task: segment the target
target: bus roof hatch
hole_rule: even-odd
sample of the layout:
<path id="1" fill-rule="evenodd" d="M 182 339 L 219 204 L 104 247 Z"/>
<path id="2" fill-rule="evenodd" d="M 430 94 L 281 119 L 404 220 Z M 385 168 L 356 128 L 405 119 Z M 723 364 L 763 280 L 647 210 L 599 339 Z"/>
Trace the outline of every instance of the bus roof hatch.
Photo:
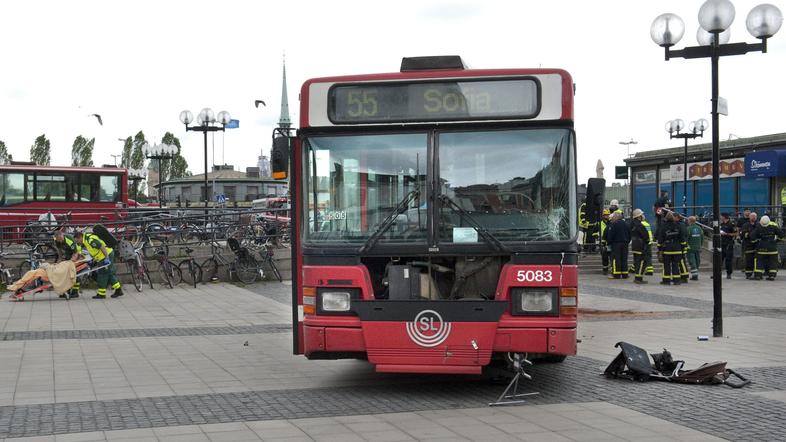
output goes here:
<path id="1" fill-rule="evenodd" d="M 448 56 L 433 56 L 411 57 L 406 57 L 402 58 L 401 67 L 400 72 L 432 70 L 462 70 L 467 68 L 460 56 L 454 55 Z"/>

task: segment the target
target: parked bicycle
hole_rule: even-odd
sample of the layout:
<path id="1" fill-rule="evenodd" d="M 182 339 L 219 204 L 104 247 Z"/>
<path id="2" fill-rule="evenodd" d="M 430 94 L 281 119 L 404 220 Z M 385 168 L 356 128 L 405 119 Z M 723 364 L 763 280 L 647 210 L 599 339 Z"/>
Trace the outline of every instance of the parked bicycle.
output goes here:
<path id="1" fill-rule="evenodd" d="M 178 265 L 179 270 L 182 276 L 183 281 L 196 288 L 198 282 L 202 282 L 203 278 L 203 269 L 195 260 L 191 254 L 194 250 L 188 246 L 184 248 L 187 258 Z"/>
<path id="2" fill-rule="evenodd" d="M 263 275 L 260 265 L 251 252 L 247 247 L 241 245 L 239 241 L 235 238 L 227 238 L 227 243 L 230 249 L 235 255 L 235 268 L 238 280 L 246 284 L 251 284 L 256 281 L 257 277 L 262 277 Z"/>
<path id="3" fill-rule="evenodd" d="M 142 254 L 142 247 L 135 248 L 129 241 L 123 240 L 118 243 L 116 252 L 121 261 L 126 263 L 127 270 L 134 286 L 138 292 L 141 292 L 143 285 L 147 284 L 152 290 L 154 286 Z"/>
<path id="4" fill-rule="evenodd" d="M 277 279 L 281 282 L 283 281 L 281 274 L 275 262 L 274 255 L 274 250 L 272 246 L 268 242 L 255 251 L 261 258 L 259 262 L 261 278 L 264 279 L 264 271 L 262 270 L 263 266 L 267 265 L 271 270 Z"/>
<path id="5" fill-rule="evenodd" d="M 57 230 L 64 230 L 65 233 L 73 233 L 74 228 L 70 225 L 72 212 L 68 212 L 62 215 L 54 215 L 51 211 L 47 211 L 47 213 L 43 214 L 35 221 L 29 221 L 22 231 L 24 241 L 30 246 L 40 243 L 49 241 L 53 233 Z"/>
<path id="6" fill-rule="evenodd" d="M 159 264 L 159 271 L 162 278 L 162 282 L 165 282 L 171 289 L 182 281 L 182 274 L 177 265 L 169 259 L 168 253 L 168 249 L 159 248 L 155 252 L 156 259 Z"/>

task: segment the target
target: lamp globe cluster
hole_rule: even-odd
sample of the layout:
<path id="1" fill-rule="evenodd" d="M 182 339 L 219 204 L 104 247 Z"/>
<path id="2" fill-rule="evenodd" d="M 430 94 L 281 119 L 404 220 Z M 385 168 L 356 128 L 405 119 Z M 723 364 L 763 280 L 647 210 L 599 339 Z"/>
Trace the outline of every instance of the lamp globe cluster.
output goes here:
<path id="1" fill-rule="evenodd" d="M 736 12 L 733 4 L 728 0 L 708 0 L 699 8 L 698 17 L 699 26 L 696 37 L 700 46 L 712 45 L 716 35 L 718 39 L 717 44 L 727 44 L 730 38 L 730 27 L 735 18 Z M 764 40 L 775 35 L 781 27 L 783 20 L 782 12 L 775 6 L 771 4 L 760 4 L 750 11 L 746 19 L 746 26 L 748 31 L 753 37 Z M 672 13 L 658 15 L 652 23 L 650 30 L 652 40 L 661 47 L 669 47 L 678 43 L 684 35 L 685 27 L 683 20 L 677 15 Z"/>

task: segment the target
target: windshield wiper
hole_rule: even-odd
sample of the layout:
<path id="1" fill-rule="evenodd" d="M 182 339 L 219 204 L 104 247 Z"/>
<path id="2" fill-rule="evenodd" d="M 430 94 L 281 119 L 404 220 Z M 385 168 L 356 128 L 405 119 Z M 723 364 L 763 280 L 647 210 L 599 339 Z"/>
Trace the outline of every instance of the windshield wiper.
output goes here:
<path id="1" fill-rule="evenodd" d="M 405 211 L 406 211 L 410 203 L 419 197 L 420 193 L 419 190 L 412 190 L 400 201 L 394 209 L 383 221 L 366 241 L 359 249 L 358 252 L 362 254 L 372 249 L 382 236 L 395 222 L 397 217 Z"/>
<path id="2" fill-rule="evenodd" d="M 469 213 L 453 201 L 446 195 L 443 194 L 438 197 L 442 203 L 456 213 L 476 230 L 480 236 L 487 244 L 501 252 L 510 253 L 510 249 L 502 243 L 472 217 L 469 214 Z"/>

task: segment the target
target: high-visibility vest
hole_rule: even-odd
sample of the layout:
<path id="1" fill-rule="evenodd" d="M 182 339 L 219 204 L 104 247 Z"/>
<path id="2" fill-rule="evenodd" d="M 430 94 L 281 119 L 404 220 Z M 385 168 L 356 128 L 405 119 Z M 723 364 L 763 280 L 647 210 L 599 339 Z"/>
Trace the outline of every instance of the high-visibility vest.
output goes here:
<path id="1" fill-rule="evenodd" d="M 653 235 L 651 226 L 646 220 L 642 220 L 641 223 L 646 229 L 648 233 L 649 240 L 649 244 L 652 244 L 653 242 Z"/>
<path id="2" fill-rule="evenodd" d="M 91 233 L 86 233 L 83 238 L 83 244 L 85 248 L 89 253 L 92 258 L 97 261 L 103 261 L 106 257 L 102 251 L 101 247 L 105 248 L 108 254 L 112 253 L 113 249 L 107 246 L 104 241 L 99 238 L 98 236 Z"/>
<path id="3" fill-rule="evenodd" d="M 786 186 L 784 186 L 781 191 L 781 204 L 785 206 L 786 206 Z"/>
<path id="4" fill-rule="evenodd" d="M 585 229 L 589 227 L 589 225 L 588 221 L 586 217 L 586 203 L 584 203 L 580 206 L 578 216 L 578 223 L 580 228 L 584 228 Z"/>

